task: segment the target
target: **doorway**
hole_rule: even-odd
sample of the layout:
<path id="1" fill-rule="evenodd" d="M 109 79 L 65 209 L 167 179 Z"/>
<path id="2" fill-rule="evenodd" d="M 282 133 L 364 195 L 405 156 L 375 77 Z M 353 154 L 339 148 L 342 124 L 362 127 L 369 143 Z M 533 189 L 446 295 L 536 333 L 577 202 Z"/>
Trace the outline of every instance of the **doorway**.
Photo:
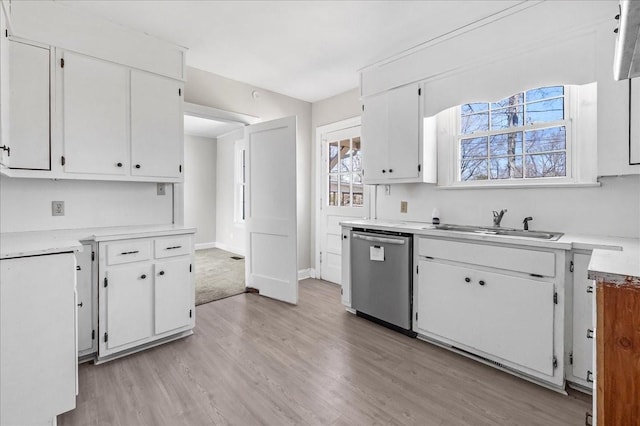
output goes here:
<path id="1" fill-rule="evenodd" d="M 316 128 L 316 141 L 320 152 L 317 170 L 317 189 L 320 195 L 317 211 L 316 242 L 316 263 L 320 278 L 340 285 L 342 266 L 342 243 L 340 222 L 370 216 L 370 188 L 362 184 L 362 169 L 360 117 L 355 118 Z"/>

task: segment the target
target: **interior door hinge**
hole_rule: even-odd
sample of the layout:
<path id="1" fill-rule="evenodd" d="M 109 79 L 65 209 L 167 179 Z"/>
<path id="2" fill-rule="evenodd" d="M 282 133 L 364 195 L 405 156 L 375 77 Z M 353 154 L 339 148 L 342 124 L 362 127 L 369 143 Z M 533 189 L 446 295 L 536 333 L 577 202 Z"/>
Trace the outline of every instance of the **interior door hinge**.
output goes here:
<path id="1" fill-rule="evenodd" d="M 558 366 L 558 362 L 556 357 L 554 355 L 553 360 L 553 367 L 555 370 Z"/>
<path id="2" fill-rule="evenodd" d="M 419 274 L 419 265 L 416 265 L 416 274 Z"/>
<path id="3" fill-rule="evenodd" d="M 343 288 L 341 288 L 341 295 L 343 295 Z"/>
<path id="4" fill-rule="evenodd" d="M 106 276 L 104 279 L 104 287 L 106 288 L 108 285 L 108 280 Z"/>
<path id="5" fill-rule="evenodd" d="M 91 260 L 94 261 L 95 261 L 95 251 L 92 251 L 91 256 Z"/>
<path id="6" fill-rule="evenodd" d="M 319 255 L 319 262 L 322 263 L 322 252 L 320 252 Z"/>
<path id="7" fill-rule="evenodd" d="M 570 261 L 570 272 L 574 272 L 574 262 L 572 261 Z"/>
<path id="8" fill-rule="evenodd" d="M 64 68 L 64 58 L 61 58 L 60 62 L 61 68 Z"/>
<path id="9" fill-rule="evenodd" d="M 96 329 L 92 330 L 92 340 L 95 340 L 95 330 Z"/>
<path id="10" fill-rule="evenodd" d="M 365 107 L 366 106 L 362 105 L 362 111 L 364 111 Z"/>
<path id="11" fill-rule="evenodd" d="M 554 292 L 553 300 L 554 304 L 558 304 L 558 293 L 556 292 Z"/>
<path id="12" fill-rule="evenodd" d="M 418 319 L 418 311 L 417 313 L 416 311 L 415 316 L 416 322 Z"/>
<path id="13" fill-rule="evenodd" d="M 569 355 L 569 362 L 572 366 L 573 364 L 573 355 L 572 351 Z"/>
<path id="14" fill-rule="evenodd" d="M 418 95 L 421 96 L 421 88 L 419 88 L 418 91 Z"/>
<path id="15" fill-rule="evenodd" d="M 192 264 L 190 264 L 189 267 L 189 272 L 192 272 Z"/>
<path id="16" fill-rule="evenodd" d="M 5 29 L 5 37 L 8 38 L 8 29 Z"/>
<path id="17" fill-rule="evenodd" d="M 63 167 L 66 163 L 66 160 L 64 156 L 61 156 L 61 164 Z"/>
<path id="18" fill-rule="evenodd" d="M 179 96 L 181 96 L 181 88 L 179 88 Z"/>
<path id="19" fill-rule="evenodd" d="M 108 342 L 108 334 L 106 331 L 104 334 L 104 342 Z"/>
<path id="20" fill-rule="evenodd" d="M 417 166 L 418 172 L 421 172 L 421 164 L 418 164 Z"/>
<path id="21" fill-rule="evenodd" d="M 179 173 L 182 173 L 182 165 L 179 165 Z"/>
<path id="22" fill-rule="evenodd" d="M 189 313 L 189 317 L 192 318 L 192 311 L 190 308 Z"/>

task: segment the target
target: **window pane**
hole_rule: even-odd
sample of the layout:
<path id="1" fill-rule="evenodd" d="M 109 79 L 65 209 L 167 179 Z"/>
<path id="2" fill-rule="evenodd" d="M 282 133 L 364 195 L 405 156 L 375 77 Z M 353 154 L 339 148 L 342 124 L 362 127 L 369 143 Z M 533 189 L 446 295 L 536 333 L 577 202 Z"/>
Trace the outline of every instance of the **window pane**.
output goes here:
<path id="1" fill-rule="evenodd" d="M 349 185 L 351 182 L 351 174 L 349 173 L 344 173 L 346 174 L 341 174 L 340 177 L 341 186 L 344 185 L 346 185 L 348 190 Z"/>
<path id="2" fill-rule="evenodd" d="M 347 207 L 351 205 L 351 202 L 349 188 L 347 185 L 346 189 L 343 187 L 341 187 L 341 205 Z"/>
<path id="3" fill-rule="evenodd" d="M 328 175 L 328 206 L 336 206 L 338 201 L 337 197 L 338 187 L 338 179 L 337 175 Z"/>
<path id="4" fill-rule="evenodd" d="M 360 137 L 352 138 L 352 159 L 353 163 L 352 167 L 352 171 L 356 172 L 360 172 L 362 170 L 361 155 L 361 142 Z"/>
<path id="5" fill-rule="evenodd" d="M 481 138 L 463 139 L 460 142 L 460 148 L 461 158 L 464 160 L 469 158 L 480 157 L 487 157 L 487 137 L 479 137 Z"/>
<path id="6" fill-rule="evenodd" d="M 461 163 L 461 180 L 464 181 L 485 180 L 488 178 L 487 173 L 487 158 L 481 159 L 463 160 Z"/>
<path id="7" fill-rule="evenodd" d="M 337 172 L 338 170 L 338 143 L 337 141 L 335 142 L 330 142 L 329 145 L 329 161 L 328 166 L 329 172 Z"/>
<path id="8" fill-rule="evenodd" d="M 463 104 L 461 107 L 461 113 L 464 114 L 471 114 L 488 110 L 489 103 L 471 103 L 469 104 Z"/>
<path id="9" fill-rule="evenodd" d="M 524 96 L 523 93 L 519 93 L 503 99 L 497 102 L 491 104 L 491 108 L 494 109 L 506 107 L 511 105 L 522 104 L 524 100 Z"/>
<path id="10" fill-rule="evenodd" d="M 353 183 L 362 183 L 362 177 L 360 173 L 357 173 L 352 176 L 353 178 Z"/>
<path id="11" fill-rule="evenodd" d="M 483 113 L 475 114 L 461 116 L 461 134 L 469 134 L 480 131 L 488 131 L 489 127 L 489 117 L 487 112 Z"/>
<path id="12" fill-rule="evenodd" d="M 363 206 L 363 184 L 361 183 L 355 183 L 355 182 L 357 178 L 355 174 L 354 177 L 354 183 L 352 189 L 352 206 L 354 207 L 358 207 Z"/>
<path id="13" fill-rule="evenodd" d="M 493 110 L 491 114 L 491 129 L 493 130 L 504 129 L 512 127 L 521 126 L 523 123 L 523 105 Z"/>
<path id="14" fill-rule="evenodd" d="M 522 178 L 522 156 L 510 156 L 508 157 L 491 158 L 491 167 L 490 171 L 491 175 L 491 179 L 499 179 Z"/>
<path id="15" fill-rule="evenodd" d="M 531 153 L 562 150 L 566 149 L 566 130 L 564 126 L 556 127 L 525 132 L 525 148 L 527 153 Z"/>
<path id="16" fill-rule="evenodd" d="M 527 116 L 527 124 L 539 123 L 540 122 L 559 121 L 564 119 L 564 98 L 556 98 L 549 100 L 541 101 L 527 104 L 526 108 Z"/>
<path id="17" fill-rule="evenodd" d="M 564 96 L 564 86 L 548 86 L 550 87 L 545 87 L 533 89 L 526 92 L 526 96 L 527 102 L 531 102 L 537 100 L 545 99 L 553 97 Z"/>
<path id="18" fill-rule="evenodd" d="M 340 141 L 340 172 L 346 172 L 351 170 L 352 164 L 351 157 L 350 138 L 345 140 Z"/>
<path id="19" fill-rule="evenodd" d="M 491 156 L 513 155 L 522 153 L 522 132 L 513 132 L 511 133 L 507 133 L 495 135 L 490 137 L 490 150 Z"/>
<path id="20" fill-rule="evenodd" d="M 529 178 L 566 176 L 566 152 L 558 152 L 556 153 L 552 153 L 529 155 L 526 156 L 526 176 Z"/>

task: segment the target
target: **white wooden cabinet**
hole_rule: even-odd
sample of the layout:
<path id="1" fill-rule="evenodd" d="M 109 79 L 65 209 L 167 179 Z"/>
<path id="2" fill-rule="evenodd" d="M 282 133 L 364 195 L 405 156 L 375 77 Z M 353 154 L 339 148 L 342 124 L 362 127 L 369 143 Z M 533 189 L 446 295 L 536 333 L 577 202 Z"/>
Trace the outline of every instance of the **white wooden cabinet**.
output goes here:
<path id="1" fill-rule="evenodd" d="M 178 178 L 182 175 L 183 153 L 183 120 L 182 101 L 183 83 L 175 80 L 145 72 L 131 70 L 131 176 L 166 177 Z"/>
<path id="2" fill-rule="evenodd" d="M 2 151 L 0 156 L 1 162 L 4 166 L 15 169 L 42 170 L 50 170 L 50 49 L 46 46 L 11 40 L 3 35 L 0 49 L 8 53 L 2 60 L 8 62 L 0 75 L 5 83 L 2 88 L 2 102 L 6 111 L 3 121 Z"/>
<path id="3" fill-rule="evenodd" d="M 78 334 L 78 357 L 83 358 L 96 352 L 96 340 L 95 332 L 97 325 L 95 313 L 96 299 L 93 285 L 95 281 L 93 263 L 93 246 L 90 244 L 83 244 L 83 251 L 76 254 L 77 260 L 76 274 L 77 278 L 77 302 Z"/>
<path id="4" fill-rule="evenodd" d="M 99 263 L 99 337 L 98 362 L 105 361 L 162 342 L 189 335 L 195 323 L 195 296 L 193 272 L 194 249 L 192 236 L 187 234 L 181 234 L 172 236 L 102 241 L 98 243 Z"/>
<path id="5" fill-rule="evenodd" d="M 51 424 L 57 415 L 75 408 L 77 372 L 75 272 L 76 260 L 73 252 L 5 259 L 0 260 L 0 275 L 2 279 L 0 292 L 0 425 L 38 425 Z"/>
<path id="6" fill-rule="evenodd" d="M 564 251 L 549 251 L 511 246 L 426 238 L 417 238 L 414 296 L 414 329 L 419 336 L 490 361 L 531 380 L 544 383 L 553 388 L 562 389 L 564 385 L 564 319 Z"/>
<path id="7" fill-rule="evenodd" d="M 573 257 L 572 310 L 571 334 L 570 365 L 567 376 L 568 381 L 578 385 L 583 389 L 593 389 L 591 370 L 593 363 L 593 336 L 594 332 L 593 313 L 593 300 L 594 282 L 588 278 L 588 266 L 591 254 L 587 252 L 574 252 Z"/>
<path id="8" fill-rule="evenodd" d="M 427 182 L 435 183 L 435 170 L 432 159 L 435 158 L 435 137 L 430 137 L 427 143 L 423 140 L 424 128 L 422 90 L 420 84 L 411 84 L 364 98 L 362 118 L 362 148 L 364 175 L 364 184 Z"/>
<path id="9" fill-rule="evenodd" d="M 63 76 L 61 91 L 63 118 L 63 158 L 57 159 L 63 165 L 65 173 L 101 174 L 110 175 L 124 175 L 128 172 L 129 158 L 129 70 L 122 66 L 83 55 L 65 51 L 60 54 L 57 62 Z"/>

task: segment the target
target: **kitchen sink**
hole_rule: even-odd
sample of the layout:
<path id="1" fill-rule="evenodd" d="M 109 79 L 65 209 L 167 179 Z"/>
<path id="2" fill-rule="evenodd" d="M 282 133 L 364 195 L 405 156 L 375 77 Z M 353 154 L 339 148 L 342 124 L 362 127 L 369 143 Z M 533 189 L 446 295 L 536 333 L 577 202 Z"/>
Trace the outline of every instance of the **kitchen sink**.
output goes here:
<path id="1" fill-rule="evenodd" d="M 558 232 L 523 230 L 511 228 L 493 227 L 486 227 L 466 225 L 444 224 L 436 225 L 433 227 L 424 229 L 434 229 L 448 231 L 471 233 L 485 235 L 512 236 L 547 240 L 554 241 L 558 240 L 563 234 Z"/>

